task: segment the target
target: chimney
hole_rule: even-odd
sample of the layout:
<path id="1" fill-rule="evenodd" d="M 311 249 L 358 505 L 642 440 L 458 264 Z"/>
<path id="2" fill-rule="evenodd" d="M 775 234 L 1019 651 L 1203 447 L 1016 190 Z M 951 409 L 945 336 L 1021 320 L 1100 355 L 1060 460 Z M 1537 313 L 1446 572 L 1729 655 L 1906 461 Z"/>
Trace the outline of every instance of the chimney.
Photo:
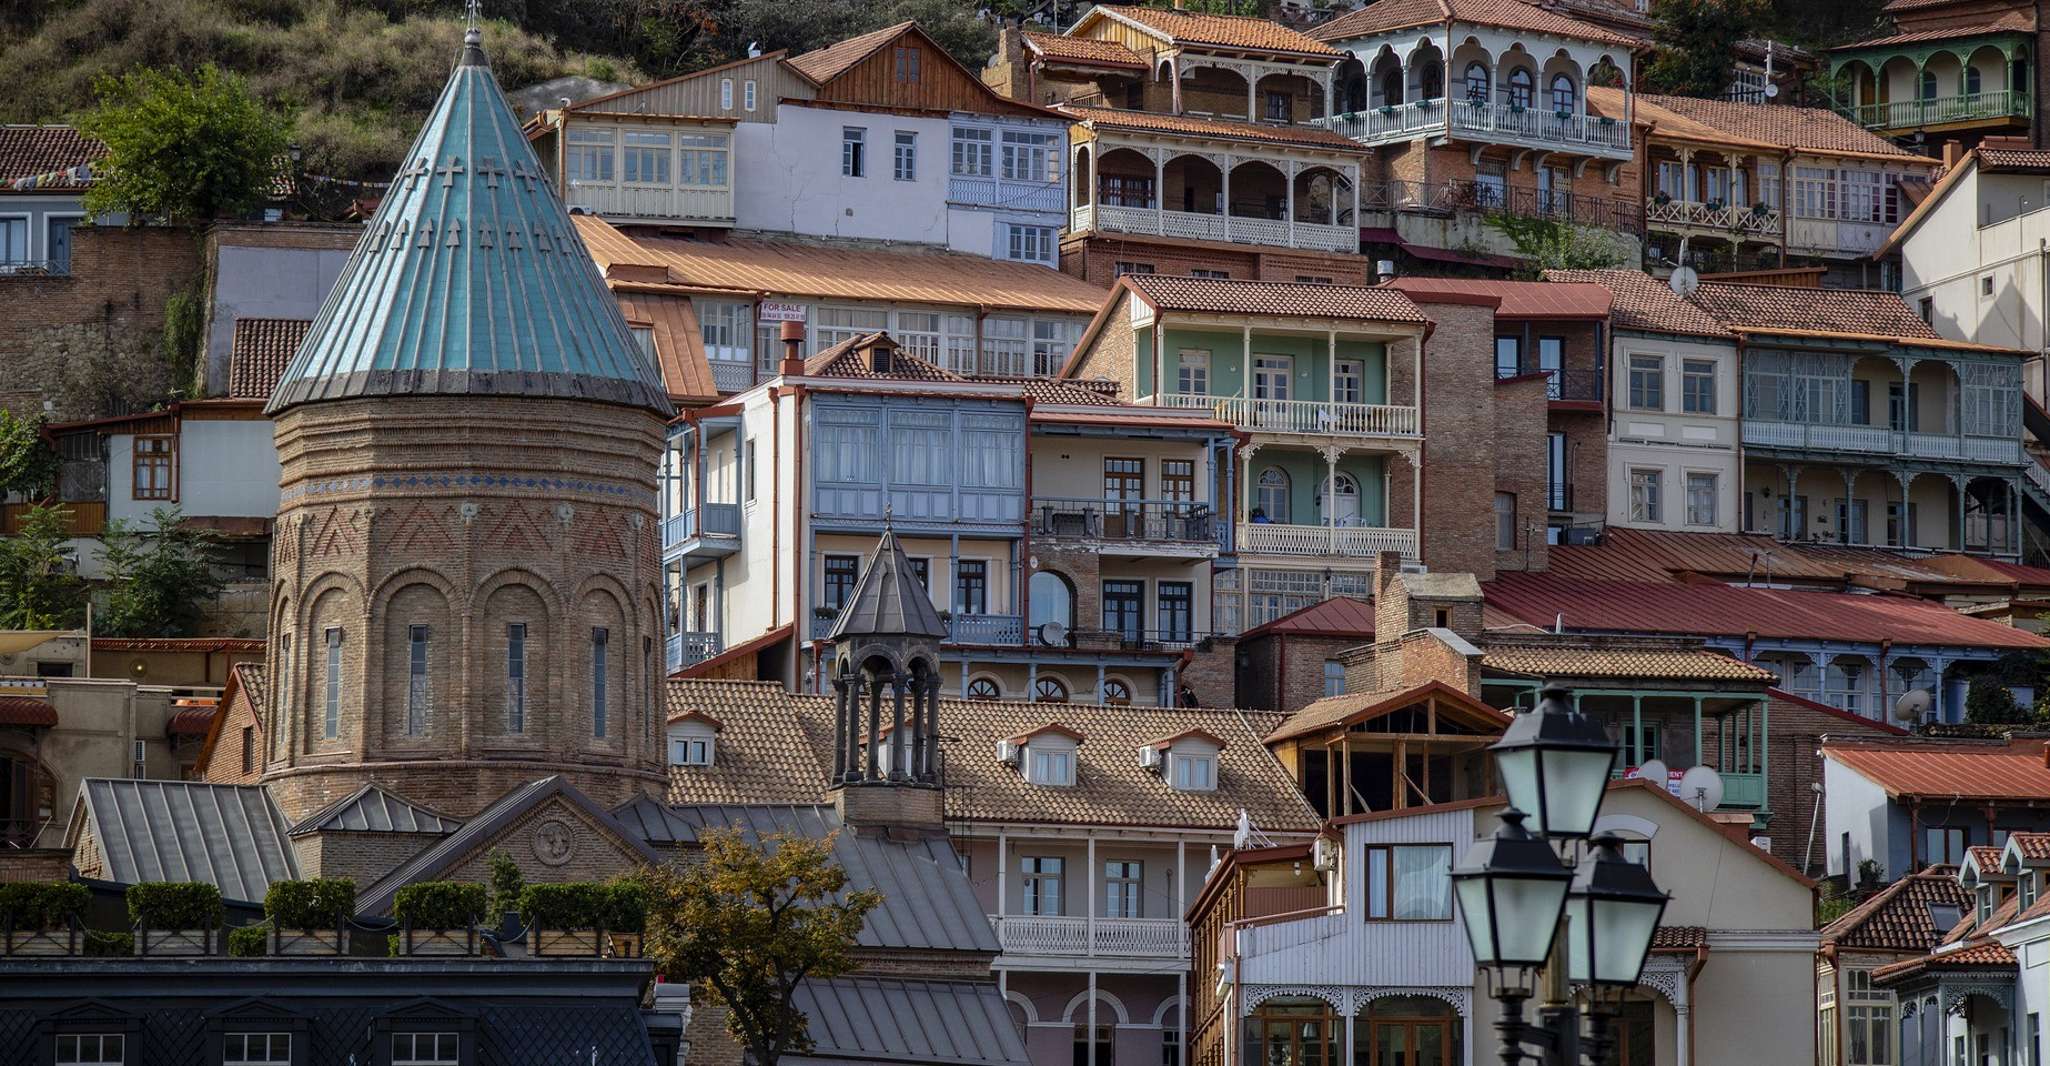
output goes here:
<path id="1" fill-rule="evenodd" d="M 1963 154 L 1962 144 L 1958 141 L 1953 139 L 1944 141 L 1942 152 L 1942 162 L 1947 172 L 1959 165 Z"/>
<path id="2" fill-rule="evenodd" d="M 803 346 L 805 335 L 805 328 L 802 322 L 785 320 L 780 327 L 780 338 L 784 348 L 784 354 L 779 371 L 779 375 L 791 377 L 803 376 L 804 370 Z"/>
<path id="3" fill-rule="evenodd" d="M 1410 630 L 1409 609 L 1407 591 L 1401 580 L 1401 556 L 1398 552 L 1386 551 L 1377 554 L 1374 582 L 1375 612 L 1375 639 L 1377 643 L 1399 639 Z"/>

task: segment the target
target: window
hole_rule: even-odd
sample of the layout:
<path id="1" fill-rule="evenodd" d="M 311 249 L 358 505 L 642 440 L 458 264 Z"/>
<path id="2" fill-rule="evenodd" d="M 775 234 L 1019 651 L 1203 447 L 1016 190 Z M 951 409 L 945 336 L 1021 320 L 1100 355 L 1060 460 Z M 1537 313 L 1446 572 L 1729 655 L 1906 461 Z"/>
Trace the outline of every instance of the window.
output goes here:
<path id="1" fill-rule="evenodd" d="M 1190 395 L 1207 395 L 1209 391 L 1208 377 L 1210 353 L 1205 350 L 1184 349 L 1178 353 L 1176 368 L 1176 393 Z"/>
<path id="2" fill-rule="evenodd" d="M 1184 791 L 1210 791 L 1216 787 L 1216 756 L 1212 754 L 1177 754 L 1170 756 L 1171 772 L 1171 781 L 1174 788 Z"/>
<path id="3" fill-rule="evenodd" d="M 1477 207 L 1499 207 L 1506 202 L 1506 173 L 1505 164 L 1498 162 L 1483 162 L 1477 170 L 1472 191 Z"/>
<path id="4" fill-rule="evenodd" d="M 610 129 L 573 126 L 569 131 L 565 145 L 565 180 L 570 184 L 581 182 L 610 182 L 614 180 L 614 163 L 616 139 L 615 131 Z"/>
<path id="5" fill-rule="evenodd" d="M 1027 363 L 1030 349 L 1028 320 L 1021 317 L 992 316 L 984 318 L 982 336 L 983 371 L 995 374 L 1022 375 L 1028 373 Z"/>
<path id="6" fill-rule="evenodd" d="M 1118 261 L 1115 265 L 1115 275 L 1120 277 L 1129 274 L 1152 274 L 1156 272 L 1154 265 L 1149 263 Z"/>
<path id="7" fill-rule="evenodd" d="M 246 726 L 241 729 L 240 741 L 242 773 L 247 774 L 253 772 L 255 759 L 253 726 Z"/>
<path id="8" fill-rule="evenodd" d="M 1472 104 L 1485 104 L 1490 96 L 1490 75 L 1486 66 L 1479 62 L 1472 62 L 1465 68 L 1464 77 L 1467 101 Z"/>
<path id="9" fill-rule="evenodd" d="M 865 128 L 843 127 L 841 165 L 843 176 L 859 178 L 865 176 Z"/>
<path id="10" fill-rule="evenodd" d="M 224 1035 L 223 1066 L 291 1066 L 291 1034 L 284 1032 L 265 1033 L 232 1033 Z"/>
<path id="11" fill-rule="evenodd" d="M 893 176 L 896 181 L 916 181 L 916 132 L 897 131 L 894 138 Z"/>
<path id="12" fill-rule="evenodd" d="M 1001 176 L 1006 180 L 1040 182 L 1049 182 L 1059 178 L 1053 162 L 1057 136 L 1053 134 L 1006 130 L 1002 135 Z"/>
<path id="13" fill-rule="evenodd" d="M 623 165 L 623 177 L 626 182 L 665 185 L 671 184 L 671 135 L 665 132 L 628 131 L 624 134 Z"/>
<path id="14" fill-rule="evenodd" d="M 1129 706 L 1132 702 L 1132 689 L 1128 683 L 1120 679 L 1109 678 L 1104 681 L 1100 702 L 1109 706 Z"/>
<path id="15" fill-rule="evenodd" d="M 1504 91 L 1504 102 L 1514 108 L 1526 108 L 1531 106 L 1534 80 L 1531 72 L 1523 67 L 1510 71 Z"/>
<path id="16" fill-rule="evenodd" d="M 1663 358 L 1656 356 L 1632 355 L 1629 360 L 1628 376 L 1630 405 L 1634 409 L 1652 411 L 1663 411 Z"/>
<path id="17" fill-rule="evenodd" d="M 1332 401 L 1340 403 L 1362 404 L 1366 402 L 1364 388 L 1365 377 L 1364 364 L 1361 360 L 1342 359 L 1335 362 Z"/>
<path id="18" fill-rule="evenodd" d="M 966 699 L 977 700 L 995 700 L 1001 698 L 1001 689 L 995 680 L 986 677 L 971 680 L 965 693 Z"/>
<path id="19" fill-rule="evenodd" d="M 1161 1066 L 1184 1066 L 1180 1030 L 1176 1025 L 1171 1024 L 1162 1026 L 1162 1047 Z"/>
<path id="20" fill-rule="evenodd" d="M 1496 548 L 1500 551 L 1513 551 L 1517 544 L 1516 513 L 1516 497 L 1514 493 L 1498 492 L 1494 496 L 1494 511 L 1496 534 Z"/>
<path id="21" fill-rule="evenodd" d="M 1366 917 L 1370 920 L 1446 920 L 1452 916 L 1450 880 L 1451 848 L 1448 844 L 1373 846 L 1366 850 L 1367 894 Z"/>
<path id="22" fill-rule="evenodd" d="M 1640 732 L 1635 722 L 1625 721 L 1620 726 L 1622 758 L 1634 765 L 1644 758 L 1660 758 L 1660 730 L 1657 723 L 1645 723 Z"/>
<path id="23" fill-rule="evenodd" d="M 1964 856 L 1965 832 L 1962 828 L 1925 827 L 1925 846 L 1919 862 L 1925 866 L 1933 863 L 1950 864 L 1960 864 Z"/>
<path id="24" fill-rule="evenodd" d="M 870 332 L 887 330 L 889 326 L 888 311 L 866 308 L 822 307 L 817 310 L 813 341 L 819 351 Z"/>
<path id="25" fill-rule="evenodd" d="M 1323 695 L 1327 697 L 1345 694 L 1346 689 L 1345 668 L 1340 660 L 1331 659 L 1323 662 Z"/>
<path id="26" fill-rule="evenodd" d="M 1988 296 L 1992 295 L 1994 286 L 1993 278 L 1990 276 L 1985 276 L 1980 279 L 1981 294 Z"/>
<path id="27" fill-rule="evenodd" d="M 1036 702 L 1063 703 L 1068 702 L 1069 694 L 1066 684 L 1059 679 L 1051 677 L 1040 677 L 1034 683 L 1034 693 L 1033 697 Z"/>
<path id="28" fill-rule="evenodd" d="M 1195 464 L 1193 460 L 1179 459 L 1163 459 L 1160 468 L 1160 495 L 1163 500 L 1178 503 L 1193 503 L 1195 498 Z"/>
<path id="29" fill-rule="evenodd" d="M 988 613 L 988 563 L 984 560 L 964 560 L 956 562 L 956 612 L 965 615 L 982 615 Z"/>
<path id="30" fill-rule="evenodd" d="M 1920 92 L 1920 100 L 1927 102 L 1935 100 L 1938 93 L 1938 80 L 1935 72 L 1924 70 L 1921 75 L 1919 84 Z"/>
<path id="31" fill-rule="evenodd" d="M 753 79 L 749 79 L 744 82 L 743 89 L 743 105 L 745 110 L 751 112 L 757 110 L 757 82 Z"/>
<path id="32" fill-rule="evenodd" d="M 722 133 L 702 133 L 681 132 L 677 133 L 679 170 L 678 184 L 682 186 L 722 188 L 728 186 L 727 167 L 729 135 Z"/>
<path id="33" fill-rule="evenodd" d="M 458 1033 L 440 1032 L 392 1033 L 391 1042 L 391 1066 L 457 1066 L 460 1062 L 460 1037 Z"/>
<path id="34" fill-rule="evenodd" d="M 506 702 L 507 732 L 515 734 L 523 733 L 526 713 L 526 691 L 525 687 L 527 627 L 525 623 L 509 623 L 507 627 L 506 678 Z"/>
<path id="35" fill-rule="evenodd" d="M 1523 372 L 1520 361 L 1520 339 L 1513 336 L 1498 336 L 1495 340 L 1495 371 L 1497 378 L 1506 378 L 1516 376 Z"/>
<path id="36" fill-rule="evenodd" d="M 1630 473 L 1630 521 L 1656 523 L 1661 521 L 1661 491 L 1662 473 L 1657 470 L 1633 469 Z"/>
<path id="37" fill-rule="evenodd" d="M 591 632 L 591 677 L 592 689 L 593 737 L 600 738 L 606 737 L 608 710 L 608 658 L 609 630 L 604 627 L 594 627 Z"/>
<path id="38" fill-rule="evenodd" d="M 855 586 L 859 565 L 859 557 L 844 555 L 827 555 L 823 561 L 824 578 L 820 606 L 836 613 L 845 605 Z"/>
<path id="39" fill-rule="evenodd" d="M 1191 582 L 1171 581 L 1158 581 L 1156 585 L 1158 635 L 1162 641 L 1173 643 L 1186 643 L 1193 640 L 1193 586 Z"/>
<path id="40" fill-rule="evenodd" d="M 1197 268 L 1191 270 L 1190 277 L 1203 278 L 1217 280 L 1230 280 L 1230 272 L 1226 270 Z"/>
<path id="41" fill-rule="evenodd" d="M 750 346 L 751 330 L 748 305 L 739 302 L 700 300 L 693 302 L 700 324 L 700 329 L 706 355 L 710 360 L 748 362 L 751 358 Z"/>
<path id="42" fill-rule="evenodd" d="M 409 626 L 409 664 L 406 718 L 406 735 L 417 737 L 426 734 L 427 718 L 430 711 L 429 666 L 429 626 L 416 624 Z"/>
<path id="43" fill-rule="evenodd" d="M 1264 95 L 1264 119 L 1275 122 L 1289 122 L 1291 117 L 1291 97 L 1288 92 L 1268 90 Z"/>
<path id="44" fill-rule="evenodd" d="M 330 627 L 325 630 L 325 666 L 324 681 L 325 691 L 322 735 L 324 739 L 338 739 L 342 677 L 342 647 L 343 631 L 337 627 Z"/>
<path id="45" fill-rule="evenodd" d="M 951 170 L 954 175 L 969 177 L 990 177 L 993 172 L 993 152 L 994 132 L 988 129 L 954 127 L 952 131 L 951 148 Z"/>
<path id="46" fill-rule="evenodd" d="M 1143 208 L 1154 208 L 1154 178 L 1150 176 L 1112 175 L 1102 175 L 1101 201 L 1104 205 Z"/>
<path id="47" fill-rule="evenodd" d="M 1110 918 L 1142 918 L 1143 863 L 1135 861 L 1109 860 L 1104 863 L 1104 884 L 1105 892 L 1103 916 Z"/>
<path id="48" fill-rule="evenodd" d="M 1560 72 L 1552 78 L 1550 88 L 1552 100 L 1552 107 L 1555 112 L 1571 112 L 1575 110 L 1577 99 L 1576 88 L 1571 76 Z"/>
<path id="49" fill-rule="evenodd" d="M 893 51 L 893 63 L 895 80 L 900 83 L 916 83 L 920 81 L 921 50 L 914 46 L 896 46 Z"/>
<path id="50" fill-rule="evenodd" d="M 1715 361 L 1687 359 L 1681 363 L 1682 411 L 1688 413 L 1712 415 L 1716 413 Z"/>
<path id="51" fill-rule="evenodd" d="M 1027 585 L 1030 602 L 1030 623 L 1035 634 L 1045 624 L 1054 623 L 1066 628 L 1073 628 L 1073 591 L 1066 579 L 1058 573 L 1043 569 L 1032 572 Z"/>
<path id="52" fill-rule="evenodd" d="M 132 485 L 131 498 L 141 500 L 170 500 L 174 498 L 175 438 L 170 436 L 138 436 L 133 438 Z"/>
<path id="53" fill-rule="evenodd" d="M 1104 580 L 1101 587 L 1102 613 L 1102 627 L 1129 644 L 1138 643 L 1143 637 L 1143 612 L 1144 582 L 1132 580 Z"/>
<path id="54" fill-rule="evenodd" d="M 713 743 L 710 738 L 690 736 L 671 736 L 669 743 L 669 760 L 672 765 L 697 766 L 709 766 L 712 762 Z"/>
<path id="55" fill-rule="evenodd" d="M 58 1064 L 78 1064 L 82 1066 L 114 1066 L 125 1062 L 125 1036 L 120 1034 L 61 1034 L 55 1037 L 54 1061 Z"/>
<path id="56" fill-rule="evenodd" d="M 1004 224 L 1007 256 L 1010 260 L 1041 263 L 1053 263 L 1056 257 L 1057 233 L 1055 227 L 1012 224 Z"/>
<path id="57" fill-rule="evenodd" d="M 1075 750 L 1066 748 L 1047 749 L 1034 745 L 1028 745 L 1031 757 L 1030 783 L 1051 786 L 1069 786 L 1074 784 L 1074 772 Z"/>
<path id="58" fill-rule="evenodd" d="M 1256 400 L 1283 401 L 1290 400 L 1294 360 L 1289 356 L 1256 356 L 1253 361 L 1253 395 Z"/>
<path id="59" fill-rule="evenodd" d="M 2036 1012 L 2029 1012 L 2026 1018 L 2027 1061 L 2026 1066 L 2042 1066 L 2041 1015 Z"/>
<path id="60" fill-rule="evenodd" d="M 1699 472 L 1689 472 L 1686 476 L 1687 502 L 1687 521 L 1690 526 L 1714 526 L 1717 520 L 1718 478 L 1715 473 Z"/>
<path id="61" fill-rule="evenodd" d="M 720 95 L 720 107 L 725 110 L 731 110 L 734 105 L 734 92 L 735 84 L 732 78 L 720 79 L 719 87 Z"/>
<path id="62" fill-rule="evenodd" d="M 1272 522 L 1286 524 L 1290 519 L 1290 482 L 1286 472 L 1277 467 L 1269 467 L 1262 471 L 1258 479 L 1256 490 L 1256 507 L 1251 519 L 1256 522 Z"/>
<path id="63" fill-rule="evenodd" d="M 28 261 L 29 221 L 27 217 L 0 218 L 0 264 L 16 264 Z"/>
<path id="64" fill-rule="evenodd" d="M 48 269 L 55 274 L 68 274 L 71 262 L 72 234 L 74 228 L 81 221 L 78 216 L 64 217 L 47 217 L 45 258 L 48 262 Z M 0 248 L 0 262 L 8 261 L 4 248 Z M 0 228 L 4 228 L 5 223 L 0 221 Z M 0 246 L 4 246 L 4 240 L 0 240 Z"/>

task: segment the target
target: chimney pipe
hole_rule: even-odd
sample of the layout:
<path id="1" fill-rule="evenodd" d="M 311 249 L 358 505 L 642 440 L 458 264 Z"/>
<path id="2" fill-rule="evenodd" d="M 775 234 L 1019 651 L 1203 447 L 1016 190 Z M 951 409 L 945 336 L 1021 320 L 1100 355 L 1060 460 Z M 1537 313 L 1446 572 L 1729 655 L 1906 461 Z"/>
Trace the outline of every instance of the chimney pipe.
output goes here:
<path id="1" fill-rule="evenodd" d="M 804 360 L 802 352 L 805 335 L 805 325 L 801 322 L 785 320 L 780 327 L 780 338 L 784 346 L 784 355 L 779 371 L 779 375 L 793 377 L 802 376 L 804 372 Z"/>
<path id="2" fill-rule="evenodd" d="M 1384 284 L 1393 281 L 1396 275 L 1394 260 L 1383 259 L 1376 262 L 1376 272 L 1378 281 Z"/>

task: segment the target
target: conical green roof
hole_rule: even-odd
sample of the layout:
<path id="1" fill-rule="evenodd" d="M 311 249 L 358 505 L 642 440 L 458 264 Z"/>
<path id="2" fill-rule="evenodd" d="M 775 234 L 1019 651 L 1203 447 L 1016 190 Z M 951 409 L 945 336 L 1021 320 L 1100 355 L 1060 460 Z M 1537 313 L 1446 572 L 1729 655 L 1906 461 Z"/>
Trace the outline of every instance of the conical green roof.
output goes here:
<path id="1" fill-rule="evenodd" d="M 471 29 L 451 77 L 389 191 L 271 397 L 268 413 L 320 400 L 412 394 L 578 397 L 672 413 L 658 373 L 643 354 L 495 82 L 476 31 Z"/>

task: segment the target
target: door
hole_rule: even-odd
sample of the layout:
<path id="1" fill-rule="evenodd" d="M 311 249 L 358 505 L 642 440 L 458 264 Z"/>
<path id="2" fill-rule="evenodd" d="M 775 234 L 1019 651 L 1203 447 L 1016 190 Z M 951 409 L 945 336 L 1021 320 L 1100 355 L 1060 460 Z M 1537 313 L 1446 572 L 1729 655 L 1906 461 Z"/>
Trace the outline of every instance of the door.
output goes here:
<path id="1" fill-rule="evenodd" d="M 1548 508 L 1553 511 L 1566 511 L 1572 508 L 1571 494 L 1566 475 L 1566 439 L 1564 433 L 1554 432 L 1548 435 L 1547 454 L 1548 484 Z"/>
<path id="2" fill-rule="evenodd" d="M 1103 537 L 1116 539 L 1135 538 L 1142 534 L 1142 507 L 1140 502 L 1144 494 L 1144 460 L 1135 458 L 1105 458 L 1104 463 L 1104 495 L 1105 503 Z"/>
<path id="3" fill-rule="evenodd" d="M 1336 526 L 1345 527 L 1360 525 L 1361 511 L 1360 489 L 1357 482 L 1351 475 L 1340 473 L 1333 480 L 1331 498 L 1328 502 L 1332 512 L 1331 516 Z"/>
<path id="4" fill-rule="evenodd" d="M 1124 643 L 1135 644 L 1141 640 L 1143 633 L 1143 611 L 1144 587 L 1142 581 L 1108 580 L 1102 583 L 1103 629 L 1116 634 Z"/>
<path id="5" fill-rule="evenodd" d="M 1371 1038 L 1372 1058 L 1368 1066 L 1452 1066 L 1451 1051 L 1453 1043 L 1450 1027 L 1453 1023 L 1443 1019 L 1377 1019 L 1371 1022 Z"/>
<path id="6" fill-rule="evenodd" d="M 49 270 L 54 274 L 68 275 L 71 261 L 72 243 L 72 228 L 76 220 L 69 217 L 49 218 L 47 231 Z"/>
<path id="7" fill-rule="evenodd" d="M 1288 429 L 1288 416 L 1293 368 L 1293 358 L 1289 356 L 1256 356 L 1254 362 L 1253 397 L 1255 401 L 1255 421 L 1259 427 L 1284 431 Z"/>

